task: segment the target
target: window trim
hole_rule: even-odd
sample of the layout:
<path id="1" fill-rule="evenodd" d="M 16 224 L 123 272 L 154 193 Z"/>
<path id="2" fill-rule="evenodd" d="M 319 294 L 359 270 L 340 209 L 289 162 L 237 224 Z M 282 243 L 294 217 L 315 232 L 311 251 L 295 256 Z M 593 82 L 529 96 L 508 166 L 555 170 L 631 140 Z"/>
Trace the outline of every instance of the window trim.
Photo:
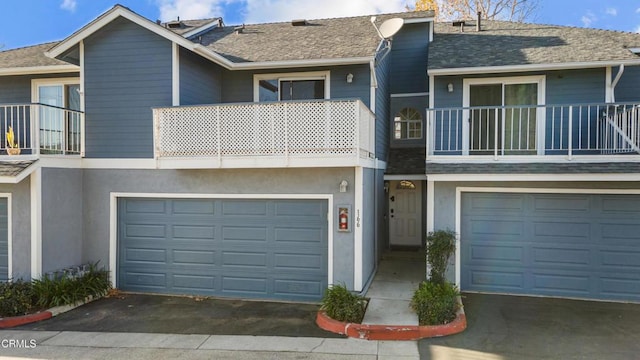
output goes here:
<path id="1" fill-rule="evenodd" d="M 546 105 L 546 75 L 533 75 L 529 76 L 512 76 L 484 78 L 463 78 L 463 108 L 467 109 L 470 107 L 470 87 L 473 85 L 485 85 L 498 84 L 502 85 L 503 91 L 502 106 L 504 106 L 504 86 L 516 84 L 537 84 L 537 105 L 542 106 Z M 543 108 L 539 107 L 537 113 L 537 126 L 536 131 L 537 135 L 536 142 L 536 147 L 540 156 L 544 148 L 545 144 L 545 112 Z M 462 133 L 463 155 L 469 155 L 469 123 L 463 120 Z M 468 110 L 465 110 L 464 118 L 468 118 Z"/>
<path id="2" fill-rule="evenodd" d="M 53 86 L 58 85 L 62 86 L 73 85 L 80 85 L 80 77 L 75 77 L 71 78 L 47 78 L 31 79 L 31 99 L 32 103 L 39 103 L 39 86 Z M 80 94 L 81 98 L 83 94 Z M 82 99 L 81 100 L 82 105 Z M 83 109 L 80 110 L 83 111 Z"/>
<path id="3" fill-rule="evenodd" d="M 260 90 L 259 82 L 262 80 L 278 80 L 278 87 L 281 81 L 317 80 L 325 80 L 324 99 L 330 99 L 330 71 L 326 71 L 299 72 L 287 73 L 275 73 L 253 74 L 253 102 L 259 102 L 259 88 Z"/>
<path id="4" fill-rule="evenodd" d="M 394 141 L 403 141 L 418 140 L 423 139 L 424 135 L 424 118 L 418 109 L 410 106 L 406 106 L 401 108 L 397 113 L 393 115 L 393 122 L 392 135 Z M 396 119 L 401 112 L 406 109 L 410 109 L 420 116 L 420 119 L 416 120 L 400 120 L 396 121 Z M 407 137 L 403 137 L 397 138 L 395 134 L 396 134 L 396 124 L 400 124 L 405 122 L 407 125 L 406 133 Z M 419 137 L 409 137 L 410 132 L 409 125 L 412 124 L 420 124 Z"/>

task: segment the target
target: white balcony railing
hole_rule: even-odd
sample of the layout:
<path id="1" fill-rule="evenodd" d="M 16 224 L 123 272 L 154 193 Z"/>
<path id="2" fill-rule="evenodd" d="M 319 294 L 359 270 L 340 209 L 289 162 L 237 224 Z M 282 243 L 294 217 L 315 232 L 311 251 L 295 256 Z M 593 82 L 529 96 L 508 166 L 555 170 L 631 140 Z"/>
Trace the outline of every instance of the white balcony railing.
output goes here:
<path id="1" fill-rule="evenodd" d="M 67 155 L 82 154 L 82 140 L 84 125 L 84 113 L 78 111 L 41 104 L 0 104 L 0 154 L 6 154 L 7 142 L 6 136 L 9 128 L 13 129 L 16 142 L 21 151 L 20 155 L 59 154 Z"/>
<path id="2" fill-rule="evenodd" d="M 640 154 L 640 105 L 633 103 L 620 103 L 616 104 L 595 104 L 528 106 L 480 107 L 427 109 L 428 128 L 427 145 L 427 156 L 435 159 L 441 156 L 465 156 L 474 155 L 491 157 L 495 160 L 518 156 L 556 156 L 563 155 L 570 159 L 574 156 L 592 156 L 618 154 Z"/>
<path id="3" fill-rule="evenodd" d="M 226 159 L 271 157 L 287 159 L 296 158 L 341 158 L 368 159 L 374 157 L 375 116 L 360 100 L 312 100 L 306 101 L 254 103 L 241 103 L 172 107 L 153 109 L 154 125 L 155 155 L 157 159 L 216 158 L 221 161 Z"/>

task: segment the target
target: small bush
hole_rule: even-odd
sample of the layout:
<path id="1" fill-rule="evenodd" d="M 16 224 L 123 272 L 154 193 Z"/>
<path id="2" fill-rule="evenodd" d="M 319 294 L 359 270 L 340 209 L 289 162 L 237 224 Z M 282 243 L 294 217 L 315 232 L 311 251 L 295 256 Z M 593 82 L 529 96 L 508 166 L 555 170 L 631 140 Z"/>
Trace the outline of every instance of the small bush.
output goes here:
<path id="1" fill-rule="evenodd" d="M 434 232 L 429 233 L 426 239 L 426 249 L 427 261 L 431 268 L 429 275 L 430 281 L 439 284 L 444 284 L 446 271 L 449 259 L 455 252 L 456 246 L 455 248 L 456 233 L 450 230 L 439 230 Z"/>
<path id="2" fill-rule="evenodd" d="M 365 313 L 367 303 L 365 298 L 361 296 L 352 293 L 343 285 L 334 285 L 327 289 L 321 303 L 321 310 L 324 310 L 330 318 L 340 321 L 354 323 L 361 323 Z"/>
<path id="3" fill-rule="evenodd" d="M 84 275 L 76 278 L 65 276 L 54 279 L 47 277 L 33 281 L 33 289 L 36 296 L 38 306 L 47 307 L 76 304 L 83 301 L 89 296 L 97 297 L 105 295 L 110 290 L 110 284 L 107 270 L 98 270 L 94 263 Z"/>
<path id="4" fill-rule="evenodd" d="M 14 282 L 0 283 L 0 317 L 5 317 L 25 315 L 34 309 L 35 299 L 33 291 L 32 284 L 28 282 L 18 281 Z"/>
<path id="5" fill-rule="evenodd" d="M 411 302 L 411 306 L 418 316 L 420 325 L 439 325 L 448 323 L 452 321 L 456 318 L 456 314 L 459 308 L 459 304 L 457 299 L 459 295 L 459 291 L 453 284 L 446 282 L 440 284 L 426 281 L 421 283 L 419 287 L 414 294 Z"/>

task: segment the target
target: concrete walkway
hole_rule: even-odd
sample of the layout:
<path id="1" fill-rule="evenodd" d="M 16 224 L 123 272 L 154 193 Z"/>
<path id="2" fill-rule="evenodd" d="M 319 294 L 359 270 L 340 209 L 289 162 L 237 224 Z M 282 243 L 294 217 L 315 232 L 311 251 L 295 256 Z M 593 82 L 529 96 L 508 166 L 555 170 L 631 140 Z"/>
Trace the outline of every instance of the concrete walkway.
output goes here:
<path id="1" fill-rule="evenodd" d="M 326 359 L 372 360 L 397 359 L 402 360 L 419 359 L 417 342 L 373 341 L 349 339 L 311 338 L 223 335 L 197 335 L 99 332 L 2 330 L 0 336 L 2 345 L 0 358 L 9 357 L 25 357 L 41 359 L 170 359 Z"/>
<path id="2" fill-rule="evenodd" d="M 416 313 L 411 310 L 410 303 L 412 297 L 420 282 L 425 279 L 425 263 L 422 250 L 412 252 L 393 252 L 384 255 L 373 281 L 366 294 L 370 301 L 362 324 L 389 325 L 418 325 L 418 319 Z"/>

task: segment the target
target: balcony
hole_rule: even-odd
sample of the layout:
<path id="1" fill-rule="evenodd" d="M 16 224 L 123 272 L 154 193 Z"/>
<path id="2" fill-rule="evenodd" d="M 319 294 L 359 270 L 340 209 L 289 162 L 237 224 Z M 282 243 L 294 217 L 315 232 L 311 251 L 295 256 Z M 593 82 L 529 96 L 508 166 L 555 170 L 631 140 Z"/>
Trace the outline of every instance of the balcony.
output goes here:
<path id="1" fill-rule="evenodd" d="M 155 157 L 160 168 L 252 168 L 358 166 L 371 161 L 375 158 L 375 115 L 359 100 L 313 100 L 309 101 L 295 101 L 221 104 L 159 108 L 153 108 Z"/>
<path id="2" fill-rule="evenodd" d="M 81 155 L 84 124 L 84 113 L 78 111 L 41 104 L 0 104 L 0 156 L 5 156 L 7 160 L 15 160 L 36 159 L 40 154 Z M 20 149 L 20 155 L 7 155 L 7 131 L 13 128 L 15 141 Z"/>
<path id="3" fill-rule="evenodd" d="M 595 104 L 450 108 L 427 109 L 428 130 L 427 143 L 427 161 L 438 162 L 476 162 L 481 161 L 530 162 L 559 162 L 576 160 L 597 162 L 610 161 L 640 161 L 640 105 L 636 103 L 618 103 L 614 104 Z"/>

